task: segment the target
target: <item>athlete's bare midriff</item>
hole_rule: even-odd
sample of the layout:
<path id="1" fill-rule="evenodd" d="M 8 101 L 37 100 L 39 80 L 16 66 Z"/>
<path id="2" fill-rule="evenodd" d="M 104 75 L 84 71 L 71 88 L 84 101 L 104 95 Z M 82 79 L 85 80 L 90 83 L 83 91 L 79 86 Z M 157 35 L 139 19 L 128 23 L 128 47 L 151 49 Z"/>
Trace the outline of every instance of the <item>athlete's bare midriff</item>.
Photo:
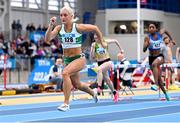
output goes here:
<path id="1" fill-rule="evenodd" d="M 158 56 L 160 54 L 160 50 L 152 50 L 154 51 L 149 51 L 150 56 Z"/>
<path id="2" fill-rule="evenodd" d="M 65 57 L 73 57 L 82 53 L 82 51 L 80 47 L 78 48 L 72 48 L 64 49 L 63 52 Z"/>

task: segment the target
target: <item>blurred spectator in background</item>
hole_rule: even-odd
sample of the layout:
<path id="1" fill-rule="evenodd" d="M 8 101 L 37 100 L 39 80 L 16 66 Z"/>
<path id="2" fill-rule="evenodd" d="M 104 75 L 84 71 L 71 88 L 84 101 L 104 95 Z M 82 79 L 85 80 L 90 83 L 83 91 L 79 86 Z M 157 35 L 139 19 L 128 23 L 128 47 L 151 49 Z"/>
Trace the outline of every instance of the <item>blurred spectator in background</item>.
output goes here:
<path id="1" fill-rule="evenodd" d="M 38 46 L 37 53 L 38 58 L 45 58 L 45 54 L 46 56 L 44 49 L 44 47 L 40 46 L 39 48 Z"/>
<path id="2" fill-rule="evenodd" d="M 35 23 L 31 23 L 29 27 L 29 31 L 32 32 L 34 32 L 36 29 L 35 25 L 33 24 Z"/>
<path id="3" fill-rule="evenodd" d="M 37 27 L 32 23 L 27 24 L 26 28 L 26 32 L 25 35 L 23 35 L 21 34 L 22 28 L 22 24 L 21 26 L 20 20 L 14 20 L 11 26 L 12 28 L 12 40 L 9 42 L 5 42 L 3 33 L 0 33 L 0 54 L 8 53 L 9 57 L 12 58 L 30 58 L 31 62 L 31 69 L 32 71 L 35 62 L 34 61 L 35 59 L 44 58 L 56 59 L 60 57 L 62 57 L 63 52 L 62 47 L 60 43 L 57 38 L 54 38 L 51 44 L 47 44 L 43 36 L 39 38 L 38 39 L 38 40 L 33 39 L 34 37 L 35 32 L 42 32 L 47 30 L 47 26 L 45 23 L 43 26 L 39 24 L 39 26 Z M 32 35 L 29 34 L 31 33 Z"/>
<path id="4" fill-rule="evenodd" d="M 22 24 L 21 24 L 19 19 L 18 18 L 16 26 L 17 28 L 17 35 L 21 35 L 22 29 Z"/>
<path id="5" fill-rule="evenodd" d="M 114 33 L 117 34 L 121 33 L 120 32 L 120 28 L 119 25 L 116 25 L 114 29 Z"/>
<path id="6" fill-rule="evenodd" d="M 16 57 L 19 58 L 23 58 L 24 54 L 24 49 L 19 45 L 18 44 L 16 51 Z"/>
<path id="7" fill-rule="evenodd" d="M 38 29 L 37 27 L 36 31 L 42 31 L 41 25 L 39 24 Z"/>
<path id="8" fill-rule="evenodd" d="M 30 25 L 29 23 L 26 27 L 25 39 L 27 39 L 28 41 L 29 37 L 30 29 Z"/>
<path id="9" fill-rule="evenodd" d="M 12 30 L 12 40 L 14 40 L 16 38 L 17 34 L 17 25 L 15 20 L 13 20 L 13 22 L 11 26 Z"/>
<path id="10" fill-rule="evenodd" d="M 26 31 L 30 31 L 30 25 L 29 23 L 26 27 Z"/>
<path id="11" fill-rule="evenodd" d="M 6 43 L 4 39 L 4 35 L 1 31 L 0 33 L 0 55 L 5 54 L 3 53 L 7 53 L 7 41 Z"/>
<path id="12" fill-rule="evenodd" d="M 42 28 L 42 31 L 46 31 L 48 27 L 45 23 Z"/>

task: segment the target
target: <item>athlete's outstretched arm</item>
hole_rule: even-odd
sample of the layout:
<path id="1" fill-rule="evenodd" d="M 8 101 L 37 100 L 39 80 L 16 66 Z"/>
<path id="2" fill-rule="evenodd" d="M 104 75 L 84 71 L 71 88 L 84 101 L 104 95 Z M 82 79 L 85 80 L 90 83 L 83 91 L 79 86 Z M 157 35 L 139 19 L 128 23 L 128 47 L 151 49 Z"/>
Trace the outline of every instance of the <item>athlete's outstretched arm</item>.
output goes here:
<path id="1" fill-rule="evenodd" d="M 108 40 L 108 43 L 116 43 L 116 44 L 119 48 L 120 51 L 122 51 L 122 49 L 118 41 L 116 40 L 115 40 L 111 39 L 113 40 Z"/>
<path id="2" fill-rule="evenodd" d="M 77 28 L 79 32 L 92 32 L 96 33 L 96 34 L 98 38 L 97 42 L 98 40 L 99 42 L 104 48 L 107 47 L 107 43 L 104 42 L 103 39 L 104 41 L 102 34 L 100 30 L 96 25 L 88 24 L 77 24 Z"/>
<path id="3" fill-rule="evenodd" d="M 161 35 L 166 34 L 169 38 L 170 40 L 173 44 L 174 46 L 176 44 L 175 39 L 174 41 L 170 33 L 170 32 L 165 29 L 161 29 L 160 32 Z"/>

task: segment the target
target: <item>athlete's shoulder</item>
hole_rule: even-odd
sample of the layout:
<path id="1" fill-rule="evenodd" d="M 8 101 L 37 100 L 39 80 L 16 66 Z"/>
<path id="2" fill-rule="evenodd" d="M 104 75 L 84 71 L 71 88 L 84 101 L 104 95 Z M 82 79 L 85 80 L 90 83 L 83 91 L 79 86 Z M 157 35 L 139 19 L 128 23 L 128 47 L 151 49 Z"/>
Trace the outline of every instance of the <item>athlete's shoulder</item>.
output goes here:
<path id="1" fill-rule="evenodd" d="M 160 37 L 162 36 L 160 32 L 156 32 L 156 35 Z"/>
<path id="2" fill-rule="evenodd" d="M 85 27 L 85 24 L 81 24 L 75 23 L 75 25 L 76 29 L 80 30 Z"/>
<path id="3" fill-rule="evenodd" d="M 76 22 L 76 28 L 80 30 L 85 30 L 83 29 L 91 28 L 93 26 L 90 24 L 85 24 L 79 23 L 77 24 Z"/>
<path id="4" fill-rule="evenodd" d="M 82 33 L 83 28 L 84 28 L 82 24 L 74 23 L 72 24 L 75 26 L 73 26 L 76 31 L 80 33 Z"/>

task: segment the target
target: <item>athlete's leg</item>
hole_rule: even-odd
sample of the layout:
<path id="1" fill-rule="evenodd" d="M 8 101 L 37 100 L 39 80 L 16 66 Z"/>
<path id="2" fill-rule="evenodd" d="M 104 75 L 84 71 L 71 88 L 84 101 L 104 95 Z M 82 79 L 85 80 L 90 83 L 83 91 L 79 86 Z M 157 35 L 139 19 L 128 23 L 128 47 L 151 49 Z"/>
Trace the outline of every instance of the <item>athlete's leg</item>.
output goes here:
<path id="1" fill-rule="evenodd" d="M 159 86 L 165 95 L 166 100 L 169 101 L 170 99 L 169 95 L 168 94 L 165 89 L 161 76 L 161 74 L 159 74 L 158 81 Z"/>
<path id="2" fill-rule="evenodd" d="M 159 82 L 158 83 L 159 86 L 165 95 L 166 91 L 164 87 L 163 80 L 162 80 L 160 68 L 159 67 L 158 77 L 158 81 L 155 82 Z"/>
<path id="3" fill-rule="evenodd" d="M 97 92 L 94 92 L 93 89 L 90 88 L 88 84 L 84 83 L 81 83 L 80 81 L 80 77 L 79 72 L 77 73 L 72 75 L 71 78 L 73 86 L 76 88 L 89 94 L 94 98 L 95 103 L 97 103 L 98 100 L 97 96 Z"/>
<path id="4" fill-rule="evenodd" d="M 112 66 L 112 62 L 110 60 L 109 62 L 104 62 L 106 63 L 102 64 L 101 68 L 102 67 L 103 74 L 103 78 L 104 80 L 107 84 L 114 96 L 114 101 L 117 102 L 118 102 L 118 94 L 114 88 L 113 83 L 110 79 L 108 72 L 108 69 L 109 71 Z"/>
<path id="5" fill-rule="evenodd" d="M 115 90 L 112 82 L 109 77 L 108 71 L 104 72 L 106 73 L 103 72 L 103 78 L 104 80 L 107 84 L 111 91 L 112 92 L 116 91 Z"/>
<path id="6" fill-rule="evenodd" d="M 110 80 L 108 72 L 107 72 L 103 74 L 104 76 L 103 75 L 104 79 L 104 80 L 107 84 L 110 89 L 112 94 L 114 95 L 114 99 L 113 99 L 116 104 L 118 101 L 118 92 L 114 89 L 113 82 Z"/>
<path id="7" fill-rule="evenodd" d="M 101 90 L 102 88 L 101 89 L 103 77 L 104 75 L 103 74 L 107 72 L 111 67 L 112 66 L 112 62 L 110 61 L 106 62 L 105 62 L 98 67 L 97 79 L 98 87 L 98 93 L 101 93 Z"/>
<path id="8" fill-rule="evenodd" d="M 155 84 L 159 84 L 156 82 L 158 82 L 158 78 L 160 73 L 159 72 L 159 66 L 164 62 L 160 59 L 164 59 L 162 57 L 160 58 L 156 58 L 153 62 L 151 66 L 151 70 L 152 70 L 155 82 Z"/>
<path id="9" fill-rule="evenodd" d="M 102 67 L 100 65 L 97 69 L 97 79 L 98 87 L 101 87 L 103 78 Z"/>
<path id="10" fill-rule="evenodd" d="M 84 57 L 80 58 L 79 58 L 73 61 L 65 67 L 62 74 L 63 78 L 63 86 L 64 98 L 64 102 L 65 104 L 69 104 L 69 100 L 72 86 L 72 82 L 71 81 L 70 76 L 78 72 L 82 69 L 83 69 L 86 63 L 86 61 Z"/>
<path id="11" fill-rule="evenodd" d="M 94 92 L 93 91 L 87 84 L 83 83 L 80 82 L 80 77 L 79 73 L 77 73 L 75 74 L 70 77 L 73 85 L 74 87 L 82 91 L 86 92 L 92 96 L 94 96 Z"/>
<path id="12" fill-rule="evenodd" d="M 111 66 L 112 68 L 112 62 L 110 61 L 106 62 L 105 62 L 98 67 L 97 80 L 98 86 L 101 86 L 102 84 L 103 76 L 104 72 L 106 74 L 107 71 L 110 70 Z"/>
<path id="13" fill-rule="evenodd" d="M 168 95 L 164 87 L 164 86 L 161 76 L 161 72 L 160 65 L 164 63 L 164 58 L 163 57 L 159 57 L 155 59 L 152 64 L 152 69 L 155 81 L 156 85 L 157 83 L 165 95 L 167 100 L 169 101 L 170 100 Z"/>

